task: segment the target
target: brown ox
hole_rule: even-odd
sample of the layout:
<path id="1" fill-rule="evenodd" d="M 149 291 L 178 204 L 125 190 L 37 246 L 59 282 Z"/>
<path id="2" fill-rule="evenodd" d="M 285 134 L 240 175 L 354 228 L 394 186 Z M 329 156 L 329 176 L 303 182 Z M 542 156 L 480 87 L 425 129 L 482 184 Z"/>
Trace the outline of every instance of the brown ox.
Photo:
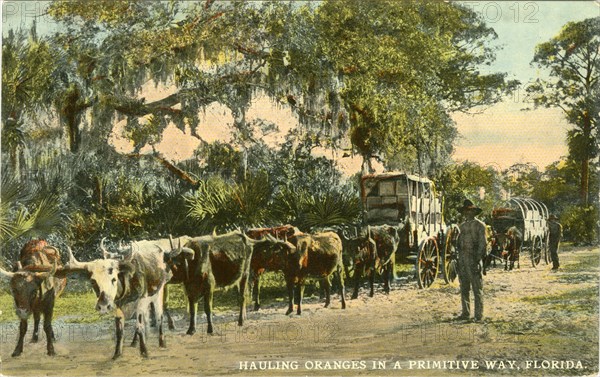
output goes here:
<path id="1" fill-rule="evenodd" d="M 381 275 L 383 279 L 384 291 L 386 294 L 390 292 L 390 282 L 394 277 L 394 273 L 395 253 L 398 247 L 400 241 L 397 228 L 393 226 L 385 225 L 367 227 L 365 234 L 357 237 L 354 253 L 355 273 L 355 286 L 352 298 L 357 299 L 361 276 L 365 272 L 369 275 L 370 293 L 371 298 L 374 294 L 374 275 L 377 273 Z"/>
<path id="2" fill-rule="evenodd" d="M 267 243 L 258 243 L 254 248 L 251 263 L 251 274 L 252 296 L 254 303 L 254 311 L 260 310 L 260 280 L 263 273 L 267 271 L 279 271 L 285 269 L 285 260 L 282 254 L 273 253 L 273 248 Z M 268 235 L 284 241 L 291 238 L 295 234 L 300 232 L 297 228 L 291 225 L 284 225 L 282 226 L 267 228 L 257 228 L 246 231 L 246 235 L 252 239 L 257 240 L 262 239 Z"/>
<path id="3" fill-rule="evenodd" d="M 512 270 L 516 260 L 517 268 L 520 268 L 520 251 L 522 247 L 523 239 L 522 234 L 518 228 L 514 226 L 508 228 L 502 238 L 501 234 L 499 242 L 502 247 L 502 255 L 505 261 L 505 270 L 509 269 Z"/>
<path id="4" fill-rule="evenodd" d="M 326 297 L 325 307 L 328 307 L 330 303 L 330 295 L 331 283 L 328 278 L 335 270 L 339 280 L 342 309 L 346 308 L 345 297 L 345 291 L 343 277 L 342 242 L 339 236 L 333 232 L 322 232 L 324 233 L 306 234 L 295 234 L 290 240 L 291 243 L 296 245 L 296 252 L 289 253 L 287 266 L 284 270 L 285 279 L 288 290 L 288 308 L 286 315 L 293 311 L 294 297 L 294 287 L 299 288 L 299 297 L 297 310 L 297 314 L 301 315 L 301 308 L 304 290 L 304 282 L 307 277 L 312 277 L 319 278 L 324 286 Z"/>
<path id="5" fill-rule="evenodd" d="M 202 296 L 204 300 L 204 309 L 207 319 L 207 333 L 213 333 L 212 314 L 212 306 L 214 290 L 218 287 L 225 288 L 234 287 L 238 288 L 240 309 L 238 325 L 242 326 L 246 315 L 246 287 L 250 271 L 250 265 L 254 247 L 266 247 L 269 253 L 295 253 L 295 247 L 288 242 L 276 240 L 268 237 L 259 241 L 253 240 L 240 231 L 234 231 L 221 235 L 208 235 L 189 239 L 183 246 L 181 244 L 168 255 L 168 263 L 173 273 L 172 282 L 179 282 L 183 283 L 188 300 L 190 316 L 190 322 L 187 334 L 192 335 L 196 330 L 196 307 L 198 299 Z"/>
<path id="6" fill-rule="evenodd" d="M 51 356 L 55 355 L 53 343 L 55 339 L 52 327 L 52 319 L 55 300 L 62 292 L 66 285 L 66 278 L 54 276 L 57 266 L 61 266 L 59 251 L 42 240 L 31 240 L 24 245 L 20 252 L 17 272 L 10 272 L 0 269 L 0 274 L 3 279 L 9 281 L 11 290 L 14 300 L 16 315 L 20 318 L 19 335 L 16 347 L 11 356 L 18 356 L 22 353 L 24 339 L 27 329 L 29 316 L 33 313 L 34 319 L 34 327 L 32 342 L 38 342 L 38 336 L 40 317 L 44 314 L 44 330 L 47 340 L 47 354 Z"/>

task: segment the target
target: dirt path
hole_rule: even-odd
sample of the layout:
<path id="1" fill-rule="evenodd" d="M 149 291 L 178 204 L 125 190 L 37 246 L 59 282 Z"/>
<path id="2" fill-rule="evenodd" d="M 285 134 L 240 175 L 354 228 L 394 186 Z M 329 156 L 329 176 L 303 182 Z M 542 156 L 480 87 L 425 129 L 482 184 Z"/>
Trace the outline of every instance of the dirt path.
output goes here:
<path id="1" fill-rule="evenodd" d="M 247 324 L 241 328 L 235 325 L 235 313 L 216 315 L 216 335 L 206 337 L 203 318 L 199 318 L 199 332 L 193 336 L 185 336 L 186 319 L 177 320 L 178 331 L 168 333 L 168 349 L 158 349 L 157 333 L 150 331 L 149 359 L 141 359 L 138 350 L 125 346 L 123 358 L 114 362 L 110 360 L 113 349 L 113 322 L 108 319 L 102 323 L 81 325 L 57 321 L 55 327 L 59 340 L 56 345 L 57 357 L 45 357 L 45 341 L 26 345 L 23 356 L 15 359 L 10 357 L 15 341 L 16 325 L 4 326 L 1 337 L 2 374 L 9 375 L 91 376 L 157 375 L 161 376 L 210 375 L 433 375 L 598 375 L 598 289 L 599 257 L 597 249 L 579 248 L 561 253 L 562 271 L 554 273 L 544 264 L 533 270 L 525 260 L 519 270 L 505 272 L 498 268 L 489 272 L 484 283 L 486 321 L 481 324 L 452 321 L 459 308 L 458 282 L 448 285 L 436 282 L 429 290 L 418 290 L 414 281 L 395 287 L 389 296 L 377 291 L 375 298 L 365 297 L 364 290 L 358 300 L 348 301 L 348 310 L 341 310 L 338 297 L 333 297 L 332 308 L 324 309 L 316 298 L 309 299 L 302 316 L 285 316 L 283 303 L 257 312 L 249 312 Z M 131 340 L 132 328 L 130 322 L 126 328 L 127 341 Z M 265 367 L 281 369 L 260 370 Z M 495 367 L 486 364 L 496 361 Z"/>

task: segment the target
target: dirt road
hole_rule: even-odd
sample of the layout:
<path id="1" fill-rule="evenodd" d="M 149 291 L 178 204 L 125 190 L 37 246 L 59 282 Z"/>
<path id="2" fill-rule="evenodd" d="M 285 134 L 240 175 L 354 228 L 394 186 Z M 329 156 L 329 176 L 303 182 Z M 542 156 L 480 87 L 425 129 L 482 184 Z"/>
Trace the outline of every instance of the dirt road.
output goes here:
<path id="1" fill-rule="evenodd" d="M 45 356 L 45 341 L 26 345 L 23 355 L 18 358 L 10 358 L 16 335 L 16 324 L 4 325 L 1 336 L 2 375 L 94 376 L 155 375 L 161 376 L 214 375 L 397 375 L 401 376 L 426 375 L 596 375 L 598 371 L 598 308 L 599 252 L 593 248 L 577 248 L 561 252 L 561 272 L 551 272 L 549 266 L 542 264 L 535 270 L 526 259 L 519 270 L 506 272 L 498 268 L 487 273 L 484 285 L 486 321 L 482 324 L 452 321 L 460 306 L 457 282 L 449 285 L 440 282 L 426 290 L 418 290 L 414 281 L 396 286 L 388 296 L 379 291 L 374 298 L 368 298 L 363 290 L 358 299 L 349 301 L 347 310 L 341 310 L 338 297 L 333 298 L 331 308 L 325 309 L 316 297 L 308 299 L 302 316 L 286 316 L 283 302 L 256 312 L 249 312 L 247 325 L 240 328 L 235 324 L 235 313 L 216 313 L 216 335 L 206 337 L 203 318 L 199 317 L 199 332 L 193 336 L 185 336 L 186 318 L 180 315 L 177 331 L 168 333 L 168 349 L 158 349 L 157 333 L 149 332 L 149 359 L 141 358 L 137 349 L 126 346 L 121 360 L 112 361 L 114 328 L 110 318 L 98 324 L 73 324 L 57 321 L 55 327 L 59 339 L 56 345 L 57 357 Z M 126 328 L 128 342 L 133 332 L 129 322 Z"/>

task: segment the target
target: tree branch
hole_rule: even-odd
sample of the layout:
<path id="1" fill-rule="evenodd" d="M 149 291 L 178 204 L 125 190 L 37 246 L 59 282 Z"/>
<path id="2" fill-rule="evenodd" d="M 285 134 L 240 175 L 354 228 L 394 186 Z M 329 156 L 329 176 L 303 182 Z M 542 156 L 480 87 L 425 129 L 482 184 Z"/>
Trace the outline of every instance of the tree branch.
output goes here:
<path id="1" fill-rule="evenodd" d="M 162 164 L 168 170 L 180 179 L 190 184 L 195 187 L 198 186 L 198 181 L 193 178 L 187 173 L 171 163 L 171 162 L 165 159 L 160 153 L 157 152 L 153 155 L 146 155 L 137 153 L 129 154 L 128 157 L 133 158 L 138 158 L 149 157 L 151 156 Z"/>

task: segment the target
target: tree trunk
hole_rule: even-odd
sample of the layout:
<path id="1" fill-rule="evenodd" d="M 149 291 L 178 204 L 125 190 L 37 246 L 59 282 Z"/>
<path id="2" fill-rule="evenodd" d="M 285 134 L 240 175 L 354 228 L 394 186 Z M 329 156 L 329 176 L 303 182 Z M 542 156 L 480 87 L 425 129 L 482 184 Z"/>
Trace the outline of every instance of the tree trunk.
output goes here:
<path id="1" fill-rule="evenodd" d="M 67 125 L 69 140 L 69 150 L 73 153 L 77 153 L 79 149 L 81 142 L 81 136 L 78 119 L 79 117 L 74 114 L 68 114 L 67 119 Z"/>
<path id="2" fill-rule="evenodd" d="M 589 157 L 592 151 L 586 148 L 585 155 L 581 163 L 581 172 L 580 195 L 580 203 L 586 207 L 588 206 L 589 176 Z M 588 140 L 592 139 L 592 128 L 591 119 L 588 111 L 584 111 L 583 116 L 583 132 L 584 140 Z"/>
<path id="3" fill-rule="evenodd" d="M 584 159 L 581 164 L 581 179 L 580 196 L 580 200 L 582 204 L 586 207 L 588 206 L 588 202 L 589 174 L 589 159 Z"/>

